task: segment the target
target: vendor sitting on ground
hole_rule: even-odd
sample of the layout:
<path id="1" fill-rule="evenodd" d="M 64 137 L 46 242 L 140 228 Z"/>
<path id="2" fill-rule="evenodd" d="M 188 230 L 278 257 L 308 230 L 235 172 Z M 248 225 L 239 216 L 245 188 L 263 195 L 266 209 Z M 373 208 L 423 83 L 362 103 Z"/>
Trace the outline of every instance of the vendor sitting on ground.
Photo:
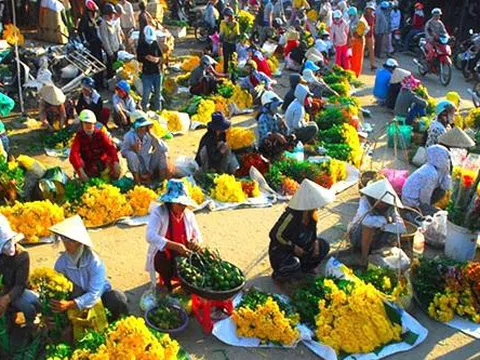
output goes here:
<path id="1" fill-rule="evenodd" d="M 131 113 L 136 110 L 136 104 L 130 93 L 131 88 L 127 81 L 122 80 L 117 83 L 115 88 L 115 92 L 112 98 L 113 112 L 113 119 L 116 125 L 124 129 L 128 129 L 131 124 Z"/>
<path id="2" fill-rule="evenodd" d="M 405 227 L 403 221 L 398 213 L 395 209 L 394 204 L 397 208 L 402 209 L 403 205 L 388 180 L 384 179 L 372 183 L 360 190 L 361 195 L 359 203 L 359 207 L 353 220 L 348 226 L 349 237 L 353 247 L 361 250 L 361 264 L 365 266 L 368 262 L 368 256 L 371 250 L 379 249 L 389 244 L 393 234 L 405 232 Z"/>
<path id="3" fill-rule="evenodd" d="M 67 125 L 67 117 L 65 104 L 66 98 L 61 89 L 52 84 L 46 84 L 41 89 L 39 93 L 39 116 L 43 127 L 48 128 L 49 131 L 54 131 L 62 129 Z"/>
<path id="4" fill-rule="evenodd" d="M 310 91 L 311 91 L 314 97 L 318 98 L 334 96 L 338 96 L 338 93 L 329 87 L 321 78 L 316 76 L 316 73 L 321 69 L 310 60 L 307 60 L 304 67 L 302 74 L 303 77 L 307 83 Z"/>
<path id="5" fill-rule="evenodd" d="M 426 143 L 425 145 L 427 148 L 438 143 L 438 138 L 445 133 L 450 130 L 453 123 L 455 111 L 455 106 L 449 101 L 445 100 L 438 103 L 435 110 L 436 114 L 435 120 L 431 122 L 429 129 L 428 128 Z"/>
<path id="6" fill-rule="evenodd" d="M 426 114 L 425 110 L 428 104 L 427 101 L 422 98 L 415 93 L 415 89 L 421 84 L 419 80 L 415 79 L 413 76 L 409 76 L 404 78 L 402 82 L 401 89 L 396 101 L 394 111 L 394 115 L 398 117 L 402 117 L 406 119 L 406 124 L 411 125 L 414 121 L 416 119 L 425 115 Z"/>
<path id="7" fill-rule="evenodd" d="M 146 233 L 146 239 L 149 244 L 146 268 L 150 275 L 152 283 L 156 283 L 156 273 L 158 273 L 160 278 L 159 284 L 165 287 L 169 292 L 173 290 L 174 285 L 171 281 L 176 279 L 175 257 L 180 256 L 186 256 L 192 251 L 198 250 L 202 239 L 199 227 L 198 227 L 194 213 L 189 208 L 193 208 L 197 204 L 190 198 L 185 185 L 182 180 L 176 179 L 170 179 L 167 184 L 167 191 L 158 199 L 162 204 L 155 207 L 150 213 Z"/>
<path id="8" fill-rule="evenodd" d="M 168 147 L 165 142 L 150 133 L 150 129 L 153 124 L 152 121 L 148 120 L 146 115 L 143 111 L 137 110 L 132 115 L 133 124 L 131 130 L 125 134 L 121 149 L 122 156 L 126 158 L 129 170 L 131 171 L 135 181 L 137 184 L 144 183 L 150 183 L 152 179 L 165 178 L 167 174 Z"/>
<path id="9" fill-rule="evenodd" d="M 451 159 L 450 154 L 447 148 L 441 145 L 432 145 L 426 149 L 427 162 L 409 176 L 404 185 L 402 191 L 402 202 L 404 206 L 418 209 L 424 215 L 432 215 L 440 209 L 435 208 L 434 204 L 443 198 L 446 192 L 451 188 L 452 182 L 450 173 L 451 171 Z"/>
<path id="10" fill-rule="evenodd" d="M 306 85 L 298 84 L 294 94 L 296 99 L 289 105 L 285 114 L 285 119 L 288 129 L 289 134 L 294 134 L 298 140 L 305 144 L 313 140 L 318 132 L 318 127 L 316 123 L 306 121 L 306 111 L 305 107 L 310 105 L 312 93 L 311 93 Z"/>
<path id="11" fill-rule="evenodd" d="M 116 320 L 124 315 L 128 315 L 127 298 L 125 294 L 118 290 L 113 290 L 111 285 L 108 280 L 105 265 L 97 253 L 93 251 L 93 243 L 82 220 L 78 214 L 61 222 L 48 229 L 57 236 L 57 239 L 62 241 L 66 251 L 60 255 L 56 262 L 54 267 L 56 271 L 62 274 L 73 283 L 73 291 L 71 299 L 63 300 L 51 300 L 51 304 L 53 312 L 65 312 L 71 309 L 76 309 L 80 310 L 89 309 L 96 305 L 98 301 L 102 301 L 103 305 L 111 314 L 112 320 Z"/>
<path id="12" fill-rule="evenodd" d="M 209 172 L 234 174 L 239 167 L 238 161 L 226 142 L 226 132 L 231 126 L 231 122 L 220 112 L 214 112 L 212 115 L 212 119 L 207 125 L 208 129 L 205 135 L 201 138 L 197 153 L 195 160 L 199 166 L 202 172 Z"/>
<path id="13" fill-rule="evenodd" d="M 392 74 L 396 67 L 398 67 L 398 62 L 394 59 L 387 59 L 385 63 L 383 64 L 383 68 L 377 71 L 375 77 L 375 81 L 373 89 L 373 94 L 379 103 L 380 105 L 384 105 L 387 100 L 389 85 L 390 87 L 390 81 Z"/>
<path id="14" fill-rule="evenodd" d="M 216 72 L 214 65 L 218 63 L 214 59 L 207 55 L 203 55 L 201 59 L 199 65 L 192 71 L 189 79 L 190 91 L 191 95 L 210 95 L 216 92 L 217 86 L 220 82 L 219 78 L 224 78 L 228 76 L 224 74 Z"/>
<path id="15" fill-rule="evenodd" d="M 476 142 L 464 131 L 456 126 L 438 138 L 438 144 L 444 146 L 449 150 L 453 148 L 465 149 L 469 149 L 475 146 Z"/>
<path id="16" fill-rule="evenodd" d="M 306 84 L 306 82 L 302 77 L 300 74 L 294 73 L 289 76 L 290 87 L 287 93 L 285 94 L 282 106 L 282 110 L 285 112 L 290 104 L 295 100 L 295 94 L 294 96 L 295 90 L 296 88 L 299 83 Z"/>
<path id="17" fill-rule="evenodd" d="M 402 83 L 405 78 L 412 75 L 410 71 L 397 67 L 394 70 L 390 79 L 388 90 L 386 103 L 385 104 L 388 109 L 394 110 L 397 98 L 399 94 L 402 87 Z"/>
<path id="18" fill-rule="evenodd" d="M 291 146 L 293 149 L 295 136 L 287 136 L 288 130 L 285 122 L 278 112 L 279 107 L 282 103 L 282 101 L 273 91 L 267 91 L 262 96 L 262 107 L 257 118 L 258 126 L 257 124 L 258 144 L 260 153 L 270 160 L 276 159 L 286 150 Z"/>
<path id="19" fill-rule="evenodd" d="M 248 90 L 252 96 L 254 100 L 261 100 L 257 97 L 264 92 L 263 91 L 271 90 L 276 81 L 269 78 L 266 74 L 262 72 L 257 70 L 257 64 L 251 60 L 247 62 L 246 69 L 248 75 L 241 80 L 240 86 L 244 89 Z"/>
<path id="20" fill-rule="evenodd" d="M 117 179 L 120 174 L 120 169 L 117 149 L 105 131 L 95 127 L 96 121 L 95 114 L 89 110 L 83 110 L 79 116 L 82 128 L 77 132 L 72 144 L 69 160 L 81 181 L 86 181 L 92 177 L 108 176 L 112 179 Z"/>
<path id="21" fill-rule="evenodd" d="M 310 180 L 305 179 L 291 200 L 288 206 L 270 232 L 269 257 L 273 271 L 272 278 L 277 281 L 283 281 L 288 280 L 302 273 L 314 272 L 315 269 L 327 255 L 329 251 L 329 244 L 324 240 L 317 236 L 317 209 L 321 208 L 333 200 L 332 195 L 325 189 Z"/>
<path id="22" fill-rule="evenodd" d="M 2 276 L 2 285 L 0 295 L 0 317 L 10 313 L 22 312 L 25 318 L 27 329 L 31 331 L 36 315 L 37 311 L 40 307 L 38 296 L 27 288 L 30 266 L 29 253 L 17 244 L 24 236 L 13 231 L 6 217 L 0 214 L 0 273 Z M 14 319 L 7 316 L 7 319 Z"/>
<path id="23" fill-rule="evenodd" d="M 93 78 L 89 77 L 86 77 L 81 80 L 82 91 L 76 105 L 76 111 L 78 115 L 83 110 L 87 109 L 92 111 L 95 115 L 98 121 L 102 124 L 107 127 L 110 115 L 110 111 L 108 108 L 104 108 L 102 98 L 101 96 L 95 88 L 96 84 Z"/>

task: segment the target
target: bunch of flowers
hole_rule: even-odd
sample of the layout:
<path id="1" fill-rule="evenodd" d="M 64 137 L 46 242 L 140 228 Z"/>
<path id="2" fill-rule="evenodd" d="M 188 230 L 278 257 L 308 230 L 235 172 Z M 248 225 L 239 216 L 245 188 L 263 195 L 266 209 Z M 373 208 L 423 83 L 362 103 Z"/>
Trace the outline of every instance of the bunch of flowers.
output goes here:
<path id="1" fill-rule="evenodd" d="M 242 189 L 246 196 L 250 198 L 254 198 L 260 196 L 260 191 L 258 182 L 254 180 L 241 180 Z"/>
<path id="2" fill-rule="evenodd" d="M 217 90 L 218 95 L 219 95 L 224 98 L 228 99 L 231 97 L 232 97 L 234 90 L 234 84 L 230 81 L 232 80 L 225 80 L 220 84 L 218 85 Z"/>
<path id="3" fill-rule="evenodd" d="M 354 127 L 349 124 L 343 124 L 342 134 L 345 140 L 345 144 L 349 146 L 351 150 L 350 155 L 348 161 L 358 168 L 360 167 L 362 158 L 363 152 L 358 135 L 357 131 Z"/>
<path id="4" fill-rule="evenodd" d="M 175 78 L 175 82 L 180 86 L 184 86 L 184 87 L 188 86 L 188 82 L 190 78 L 191 74 L 191 72 L 187 72 L 187 73 L 179 75 L 178 74 Z"/>
<path id="5" fill-rule="evenodd" d="M 3 30 L 3 39 L 7 41 L 7 43 L 13 46 L 16 42 L 19 46 L 23 46 L 24 42 L 24 37 L 20 29 L 13 24 L 6 24 Z"/>
<path id="6" fill-rule="evenodd" d="M 275 295 L 265 293 L 251 288 L 243 297 L 241 302 L 237 308 L 232 312 L 232 318 L 237 327 L 236 330 L 238 336 L 257 338 L 264 342 L 271 342 L 289 346 L 293 345 L 299 339 L 300 335 L 296 326 L 299 320 L 299 317 L 294 308 Z"/>
<path id="7" fill-rule="evenodd" d="M 255 134 L 253 130 L 241 127 L 232 127 L 227 131 L 226 135 L 226 139 L 227 143 L 232 150 L 236 150 L 245 148 L 253 145 L 255 141 Z"/>
<path id="8" fill-rule="evenodd" d="M 241 110 L 247 109 L 252 107 L 253 103 L 253 98 L 251 94 L 247 91 L 243 89 L 237 84 L 234 88 L 233 95 L 228 100 L 228 104 L 234 104 Z"/>
<path id="9" fill-rule="evenodd" d="M 23 169 L 18 166 L 18 162 L 11 161 L 7 162 L 5 158 L 0 155 L 0 200 L 7 200 L 7 202 L 14 201 L 18 196 L 22 196 L 23 194 L 25 179 L 25 174 Z"/>
<path id="10" fill-rule="evenodd" d="M 81 216 L 87 227 L 97 227 L 112 223 L 123 217 L 132 215 L 132 208 L 128 202 L 126 196 L 121 193 L 120 189 L 112 185 L 106 184 L 89 187 L 82 196 L 79 202 L 73 203 L 68 202 L 64 204 L 67 214 L 72 215 L 77 214 Z"/>
<path id="11" fill-rule="evenodd" d="M 200 65 L 200 57 L 196 56 L 188 56 L 182 63 L 180 66 L 182 70 L 186 72 L 190 72 Z"/>
<path id="12" fill-rule="evenodd" d="M 479 129 L 480 127 L 480 108 L 474 108 L 469 111 L 469 112 L 465 118 L 464 123 L 466 128 L 474 128 Z"/>
<path id="13" fill-rule="evenodd" d="M 163 89 L 168 95 L 172 95 L 176 92 L 177 88 L 177 83 L 175 79 L 170 77 L 166 79 L 163 84 Z"/>
<path id="14" fill-rule="evenodd" d="M 205 195 L 200 187 L 192 183 L 189 179 L 185 177 L 182 180 L 186 186 L 187 187 L 187 191 L 192 199 L 199 205 L 203 203 L 205 200 Z"/>
<path id="15" fill-rule="evenodd" d="M 267 159 L 262 156 L 261 154 L 252 152 L 253 153 L 247 153 L 241 156 L 240 161 L 241 165 L 236 175 L 240 177 L 244 177 L 249 175 L 250 168 L 253 166 L 262 174 L 264 174 L 268 171 L 269 167 L 269 163 Z"/>
<path id="16" fill-rule="evenodd" d="M 239 25 L 240 29 L 240 34 L 249 34 L 253 27 L 255 20 L 255 16 L 249 12 L 245 10 L 241 10 L 238 14 L 237 18 L 238 18 Z"/>
<path id="17" fill-rule="evenodd" d="M 149 208 L 151 203 L 157 198 L 157 194 L 152 190 L 144 186 L 137 185 L 125 195 L 128 203 L 131 207 L 132 211 L 132 215 L 137 216 L 144 216 L 148 214 Z"/>
<path id="18" fill-rule="evenodd" d="M 233 175 L 223 174 L 216 177 L 214 181 L 215 186 L 212 188 L 211 193 L 212 198 L 222 202 L 229 202 L 238 203 L 242 202 L 246 200 L 246 196 L 242 188 L 242 183 L 236 179 Z"/>
<path id="19" fill-rule="evenodd" d="M 206 99 L 202 99 L 199 103 L 197 109 L 196 114 L 192 116 L 191 120 L 193 121 L 191 122 L 198 122 L 204 124 L 205 124 L 211 121 L 211 117 L 214 112 L 216 107 L 214 102 L 211 100 Z"/>
<path id="20" fill-rule="evenodd" d="M 215 103 L 215 111 L 217 112 L 221 112 L 227 116 L 229 115 L 229 112 L 228 99 L 220 95 L 215 95 L 209 98 Z"/>
<path id="21" fill-rule="evenodd" d="M 310 108 L 310 112 L 313 117 L 314 119 L 320 111 L 324 108 L 325 102 L 321 99 L 316 97 L 312 99 L 312 102 Z"/>
<path id="22" fill-rule="evenodd" d="M 168 130 L 171 132 L 177 132 L 182 130 L 182 124 L 180 119 L 180 115 L 177 111 L 163 110 L 162 110 L 159 115 L 167 121 Z"/>
<path id="23" fill-rule="evenodd" d="M 300 186 L 298 182 L 294 180 L 289 177 L 286 176 L 282 179 L 280 187 L 280 192 L 285 195 L 288 195 L 293 196 Z"/>
<path id="24" fill-rule="evenodd" d="M 274 56 L 269 56 L 271 57 L 267 58 L 267 62 L 272 74 L 278 73 L 277 72 L 279 68 L 279 63 L 278 59 Z"/>
<path id="25" fill-rule="evenodd" d="M 435 114 L 436 101 L 435 98 L 431 97 L 428 92 L 428 89 L 423 85 L 418 85 L 414 90 L 415 94 L 427 101 L 427 106 L 426 111 L 427 115 Z"/>
<path id="26" fill-rule="evenodd" d="M 328 163 L 329 168 L 328 171 L 332 179 L 332 182 L 335 183 L 346 179 L 347 175 L 347 171 L 346 164 L 344 161 L 333 159 L 331 159 Z"/>
<path id="27" fill-rule="evenodd" d="M 24 242 L 33 243 L 38 242 L 40 238 L 50 235 L 48 228 L 64 220 L 64 210 L 57 205 L 52 203 L 48 200 L 43 201 L 38 201 L 22 203 L 16 202 L 13 206 L 1 207 L 0 212 L 2 214 L 7 218 L 14 231 L 24 234 L 25 238 Z"/>

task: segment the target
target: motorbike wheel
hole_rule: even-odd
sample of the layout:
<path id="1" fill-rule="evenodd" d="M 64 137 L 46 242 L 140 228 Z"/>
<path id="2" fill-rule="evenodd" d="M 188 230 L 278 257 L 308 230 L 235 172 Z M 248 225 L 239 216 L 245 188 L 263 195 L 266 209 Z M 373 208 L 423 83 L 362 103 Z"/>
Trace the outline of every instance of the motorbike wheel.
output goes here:
<path id="1" fill-rule="evenodd" d="M 464 62 L 462 58 L 462 52 L 457 52 L 453 54 L 452 58 L 454 67 L 458 70 L 462 70 L 463 68 L 463 62 Z"/>
<path id="2" fill-rule="evenodd" d="M 195 27 L 195 36 L 196 40 L 202 43 L 204 43 L 208 41 L 209 35 L 209 31 L 208 27 L 202 24 Z"/>
<path id="3" fill-rule="evenodd" d="M 480 107 L 480 82 L 476 82 L 476 83 L 473 88 L 474 97 L 473 95 L 472 97 L 472 101 L 475 107 L 478 108 Z"/>
<path id="4" fill-rule="evenodd" d="M 467 81 L 471 80 L 473 76 L 473 74 L 471 70 L 470 62 L 468 61 L 464 61 L 463 64 L 462 69 L 462 73 L 464 77 Z"/>
<path id="5" fill-rule="evenodd" d="M 439 73 L 440 77 L 440 81 L 443 86 L 448 86 L 451 80 L 452 74 L 452 68 L 451 64 L 445 64 L 441 63 L 440 66 Z"/>

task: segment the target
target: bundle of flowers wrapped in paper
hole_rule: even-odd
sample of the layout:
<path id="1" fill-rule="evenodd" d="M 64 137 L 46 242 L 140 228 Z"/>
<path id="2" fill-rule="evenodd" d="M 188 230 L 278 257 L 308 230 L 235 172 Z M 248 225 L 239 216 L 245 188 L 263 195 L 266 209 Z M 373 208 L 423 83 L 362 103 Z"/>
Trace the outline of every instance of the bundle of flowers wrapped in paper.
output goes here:
<path id="1" fill-rule="evenodd" d="M 149 209 L 150 205 L 158 196 L 156 192 L 144 186 L 137 185 L 125 195 L 128 203 L 131 207 L 133 216 L 144 216 L 148 214 Z"/>
<path id="2" fill-rule="evenodd" d="M 429 316 L 441 322 L 449 322 L 457 315 L 475 323 L 480 323 L 480 264 L 476 262 L 465 262 L 461 263 L 450 260 L 438 259 L 423 259 L 414 265 L 412 269 L 412 281 L 416 296 L 422 307 L 428 311 Z"/>
<path id="3" fill-rule="evenodd" d="M 216 106 L 214 102 L 214 101 L 207 99 L 201 99 L 196 110 L 196 114 L 191 117 L 192 122 L 198 122 L 204 124 L 206 124 L 211 121 L 211 117 L 214 112 L 215 112 Z"/>
<path id="4" fill-rule="evenodd" d="M 210 194 L 213 199 L 223 202 L 240 203 L 248 199 L 243 190 L 241 181 L 239 181 L 234 177 L 236 176 L 225 174 L 214 177 L 214 186 L 211 190 Z"/>
<path id="5" fill-rule="evenodd" d="M 189 56 L 181 63 L 180 67 L 183 71 L 188 72 L 190 72 L 200 65 L 200 57 L 196 56 Z"/>
<path id="6" fill-rule="evenodd" d="M 354 354 L 371 352 L 392 342 L 401 341 L 402 327 L 398 312 L 384 302 L 382 294 L 372 285 L 359 280 L 353 281 L 343 279 L 325 278 L 318 277 L 312 280 L 296 292 L 293 298 L 293 303 L 299 312 L 301 322 L 313 329 L 317 340 L 331 347 L 338 353 Z"/>
<path id="7" fill-rule="evenodd" d="M 255 142 L 255 134 L 253 130 L 247 128 L 239 127 L 232 127 L 227 131 L 226 136 L 227 145 L 228 144 L 232 150 L 236 150 L 246 148 L 252 146 Z"/>
<path id="8" fill-rule="evenodd" d="M 64 206 L 66 213 L 70 216 L 77 214 L 81 216 L 84 222 L 87 227 L 97 227 L 113 223 L 122 217 L 131 216 L 133 211 L 125 195 L 121 193 L 120 189 L 112 185 L 106 184 L 89 187 L 81 197 L 79 201 L 74 203 L 66 202 Z"/>
<path id="9" fill-rule="evenodd" d="M 24 234 L 25 238 L 24 242 L 33 243 L 38 242 L 40 238 L 45 237 L 50 235 L 49 227 L 50 227 L 64 220 L 64 210 L 56 204 L 51 203 L 48 199 L 44 201 L 38 201 L 22 203 L 17 202 L 12 206 L 0 207 L 0 213 L 2 214 L 8 219 L 14 231 Z"/>
<path id="10" fill-rule="evenodd" d="M 182 125 L 179 112 L 175 111 L 167 110 L 162 110 L 159 114 L 160 116 L 166 120 L 168 129 L 171 132 L 177 132 L 182 130 Z"/>
<path id="11" fill-rule="evenodd" d="M 232 313 L 232 318 L 236 326 L 236 332 L 238 336 L 260 339 L 263 343 L 279 343 L 283 345 L 290 346 L 294 345 L 299 340 L 300 336 L 299 330 L 296 327 L 299 321 L 299 316 L 294 307 L 276 295 L 265 293 L 255 289 L 251 289 L 243 295 L 241 302 Z"/>

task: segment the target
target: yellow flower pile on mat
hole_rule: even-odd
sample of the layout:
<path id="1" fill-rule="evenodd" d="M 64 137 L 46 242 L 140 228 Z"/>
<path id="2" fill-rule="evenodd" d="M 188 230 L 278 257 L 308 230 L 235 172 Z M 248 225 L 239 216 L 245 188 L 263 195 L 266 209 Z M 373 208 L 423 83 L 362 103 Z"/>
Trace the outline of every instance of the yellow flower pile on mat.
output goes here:
<path id="1" fill-rule="evenodd" d="M 237 107 L 241 110 L 247 109 L 252 107 L 253 103 L 253 98 L 251 94 L 247 91 L 242 89 L 239 85 L 235 85 L 234 90 L 232 97 L 228 99 L 228 104 L 236 104 Z"/>
<path id="2" fill-rule="evenodd" d="M 160 114 L 160 116 L 164 118 L 167 122 L 168 130 L 171 132 L 177 132 L 182 130 L 182 125 L 179 112 L 175 111 L 166 110 L 162 110 Z"/>
<path id="3" fill-rule="evenodd" d="M 211 117 L 214 112 L 216 107 L 214 102 L 212 100 L 202 99 L 199 104 L 197 109 L 197 113 L 191 117 L 192 122 L 198 122 L 204 124 L 206 124 L 211 121 Z"/>
<path id="4" fill-rule="evenodd" d="M 263 305 L 259 305 L 254 309 L 247 307 L 241 307 L 233 311 L 232 318 L 237 327 L 236 330 L 238 336 L 256 338 L 268 342 L 280 343 L 284 345 L 291 346 L 298 340 L 300 335 L 296 326 L 298 322 L 298 316 L 293 319 L 287 317 L 284 312 L 280 308 L 278 304 L 272 297 L 269 297 Z"/>
<path id="5" fill-rule="evenodd" d="M 455 310 L 459 302 L 458 298 L 460 293 L 449 291 L 445 293 L 437 293 L 434 297 L 428 308 L 428 314 L 433 318 L 439 321 L 444 322 L 452 321 L 455 315 Z"/>
<path id="6" fill-rule="evenodd" d="M 357 280 L 351 293 L 347 294 L 344 290 L 339 289 L 333 280 L 326 279 L 323 286 L 330 289 L 325 298 L 319 301 L 319 313 L 316 318 L 316 336 L 322 342 L 334 348 L 336 352 L 357 353 L 368 353 L 393 341 L 400 341 L 402 327 L 391 322 L 386 312 L 383 299 L 379 291 L 372 285 Z"/>
<path id="7" fill-rule="evenodd" d="M 80 204 L 73 206 L 67 203 L 64 205 L 70 215 L 74 215 L 76 213 L 81 216 L 84 222 L 87 227 L 98 227 L 112 223 L 123 217 L 132 215 L 132 208 L 128 202 L 126 196 L 121 193 L 120 189 L 111 185 L 106 184 L 98 186 L 93 186 L 88 188 L 81 198 Z"/>
<path id="8" fill-rule="evenodd" d="M 279 63 L 278 59 L 274 56 L 272 56 L 267 59 L 267 62 L 272 73 L 273 74 L 274 74 L 278 71 L 279 67 Z"/>
<path id="9" fill-rule="evenodd" d="M 347 175 L 347 169 L 346 165 L 348 165 L 343 161 L 335 159 L 331 159 L 329 162 L 329 173 L 332 179 L 333 183 L 337 183 L 338 182 L 346 179 Z"/>
<path id="10" fill-rule="evenodd" d="M 232 150 L 236 150 L 248 147 L 253 145 L 255 141 L 255 134 L 253 130 L 245 128 L 239 127 L 232 127 L 227 131 L 226 136 L 227 145 L 228 144 Z"/>
<path id="11" fill-rule="evenodd" d="M 127 202 L 131 207 L 133 216 L 143 216 L 147 215 L 151 203 L 158 197 L 156 193 L 152 190 L 144 186 L 137 185 L 126 194 Z"/>
<path id="12" fill-rule="evenodd" d="M 359 141 L 358 133 L 354 127 L 349 124 L 342 124 L 343 128 L 342 132 L 345 140 L 345 143 L 350 146 L 351 150 L 350 156 L 348 161 L 353 164 L 355 167 L 360 168 L 361 163 L 363 154 L 363 150 L 360 144 L 360 139 Z"/>
<path id="13" fill-rule="evenodd" d="M 242 183 L 236 179 L 233 175 L 223 174 L 217 177 L 216 177 L 214 181 L 215 185 L 211 191 L 211 196 L 215 199 L 222 202 L 230 202 L 237 203 L 242 202 L 246 200 L 246 196 L 242 188 Z"/>
<path id="14" fill-rule="evenodd" d="M 56 272 L 53 268 L 41 267 L 33 270 L 29 278 L 30 283 L 34 289 L 42 296 L 48 299 L 52 299 L 65 300 L 69 294 L 73 291 L 73 283 L 66 278 L 63 274 Z"/>
<path id="15" fill-rule="evenodd" d="M 64 211 L 62 208 L 46 199 L 45 201 L 38 201 L 23 203 L 17 202 L 12 206 L 0 207 L 0 213 L 2 214 L 8 219 L 14 231 L 24 234 L 25 238 L 25 242 L 32 243 L 38 242 L 40 238 L 50 235 L 48 228 L 64 220 Z"/>
<path id="16" fill-rule="evenodd" d="M 202 204 L 205 200 L 205 196 L 202 190 L 199 186 L 195 185 L 193 185 L 191 181 L 190 181 L 186 178 L 181 179 L 184 183 L 187 189 L 187 191 L 190 196 L 198 205 Z"/>
<path id="17" fill-rule="evenodd" d="M 190 56 L 184 60 L 180 66 L 180 67 L 183 71 L 190 72 L 200 65 L 200 57 L 196 56 Z"/>
<path id="18" fill-rule="evenodd" d="M 176 360 L 180 348 L 179 343 L 167 334 L 162 334 L 154 335 L 147 327 L 143 319 L 132 316 L 119 320 L 113 328 L 107 331 L 105 344 L 102 345 L 93 353 L 85 349 L 77 350 L 72 354 L 72 360 L 110 360 L 119 359 L 152 360 Z"/>
<path id="19" fill-rule="evenodd" d="M 226 116 L 230 115 L 229 114 L 228 99 L 225 98 L 219 95 L 215 95 L 210 98 L 215 104 L 215 111 L 217 112 L 221 112 Z"/>

